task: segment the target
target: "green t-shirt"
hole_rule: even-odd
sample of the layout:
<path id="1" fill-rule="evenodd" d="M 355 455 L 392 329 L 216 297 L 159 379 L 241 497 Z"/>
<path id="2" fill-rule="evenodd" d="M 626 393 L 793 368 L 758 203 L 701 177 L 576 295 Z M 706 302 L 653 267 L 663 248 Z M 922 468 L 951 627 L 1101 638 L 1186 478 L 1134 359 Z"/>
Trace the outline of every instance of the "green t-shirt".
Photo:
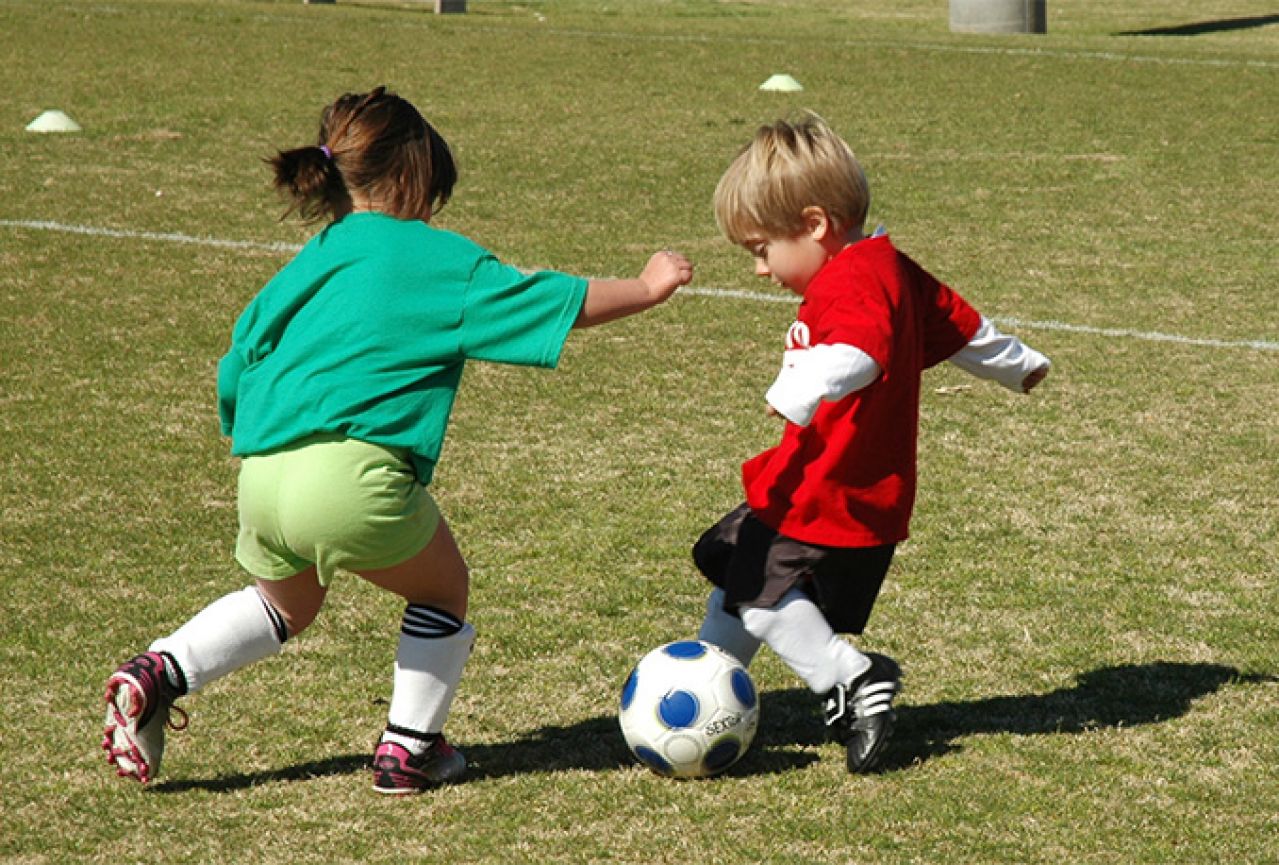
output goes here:
<path id="1" fill-rule="evenodd" d="M 551 271 L 526 273 L 504 264 L 470 240 L 419 221 L 399 220 L 376 212 L 348 215 L 317 234 L 256 296 L 235 325 L 231 346 L 218 369 L 219 411 L 223 433 L 232 437 L 233 455 L 263 454 L 316 434 L 337 434 L 410 451 L 420 482 L 428 483 L 437 461 L 466 359 L 553 368 L 585 299 L 586 279 Z"/>

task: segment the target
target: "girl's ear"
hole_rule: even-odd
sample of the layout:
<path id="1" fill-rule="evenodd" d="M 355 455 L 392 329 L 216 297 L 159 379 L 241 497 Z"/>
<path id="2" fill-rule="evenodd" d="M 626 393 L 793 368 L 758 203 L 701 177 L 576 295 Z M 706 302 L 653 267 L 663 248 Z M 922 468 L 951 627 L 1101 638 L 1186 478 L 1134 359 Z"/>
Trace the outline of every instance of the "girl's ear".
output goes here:
<path id="1" fill-rule="evenodd" d="M 835 231 L 835 227 L 828 214 L 823 208 L 816 206 L 808 206 L 803 209 L 802 214 L 805 226 L 805 231 L 815 240 L 822 242 Z"/>

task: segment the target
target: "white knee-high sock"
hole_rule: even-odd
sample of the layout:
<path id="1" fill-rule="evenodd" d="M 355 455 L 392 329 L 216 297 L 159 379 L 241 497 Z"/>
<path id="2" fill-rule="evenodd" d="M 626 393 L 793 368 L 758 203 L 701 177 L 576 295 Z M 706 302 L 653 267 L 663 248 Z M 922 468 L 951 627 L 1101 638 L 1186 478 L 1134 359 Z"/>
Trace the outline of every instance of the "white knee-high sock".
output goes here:
<path id="1" fill-rule="evenodd" d="M 279 614 L 253 586 L 223 596 L 210 604 L 172 634 L 152 642 L 149 650 L 169 654 L 178 666 L 188 692 L 194 692 L 211 682 L 255 661 L 278 653 L 287 634 Z"/>
<path id="2" fill-rule="evenodd" d="M 833 631 L 818 607 L 801 591 L 792 588 L 774 608 L 742 608 L 742 619 L 745 629 L 765 643 L 818 694 L 825 694 L 837 684 L 846 684 L 870 668 L 870 660 Z"/>
<path id="3" fill-rule="evenodd" d="M 760 640 L 748 631 L 740 618 L 734 616 L 725 611 L 723 605 L 725 594 L 722 589 L 716 588 L 711 591 L 707 601 L 706 615 L 698 634 L 698 639 L 716 645 L 735 657 L 745 668 L 749 666 L 760 645 Z"/>
<path id="4" fill-rule="evenodd" d="M 475 639 L 475 629 L 445 611 L 411 603 L 405 611 L 395 664 L 393 689 L 388 716 L 388 725 L 381 741 L 395 741 L 412 751 L 419 751 L 442 730 Z"/>

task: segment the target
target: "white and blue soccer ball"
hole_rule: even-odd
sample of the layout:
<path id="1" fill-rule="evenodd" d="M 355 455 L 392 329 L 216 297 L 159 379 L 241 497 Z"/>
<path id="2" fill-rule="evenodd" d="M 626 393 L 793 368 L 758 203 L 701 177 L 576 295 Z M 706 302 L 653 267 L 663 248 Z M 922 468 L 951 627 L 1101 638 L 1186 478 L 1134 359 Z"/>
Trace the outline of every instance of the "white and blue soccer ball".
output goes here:
<path id="1" fill-rule="evenodd" d="M 658 774 L 680 778 L 708 777 L 724 771 L 747 751 L 755 735 L 759 719 L 759 703 L 755 685 L 745 668 L 732 656 L 708 642 L 689 640 L 669 643 L 652 650 L 635 665 L 622 688 L 619 719 L 624 738 L 635 757 Z"/>

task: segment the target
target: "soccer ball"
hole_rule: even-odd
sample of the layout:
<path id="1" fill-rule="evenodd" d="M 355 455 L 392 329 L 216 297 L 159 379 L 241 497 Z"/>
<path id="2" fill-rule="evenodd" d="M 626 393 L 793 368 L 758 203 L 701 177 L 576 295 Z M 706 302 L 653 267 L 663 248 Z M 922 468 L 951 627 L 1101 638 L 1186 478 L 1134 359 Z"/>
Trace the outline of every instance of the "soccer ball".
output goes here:
<path id="1" fill-rule="evenodd" d="M 746 752 L 755 735 L 759 718 L 759 706 L 755 686 L 749 674 L 735 658 L 712 644 L 693 640 L 668 643 L 651 651 L 638 662 L 629 675 L 622 689 L 619 720 L 624 737 L 634 756 L 660 775 L 682 778 L 707 777 L 726 770 Z"/>

